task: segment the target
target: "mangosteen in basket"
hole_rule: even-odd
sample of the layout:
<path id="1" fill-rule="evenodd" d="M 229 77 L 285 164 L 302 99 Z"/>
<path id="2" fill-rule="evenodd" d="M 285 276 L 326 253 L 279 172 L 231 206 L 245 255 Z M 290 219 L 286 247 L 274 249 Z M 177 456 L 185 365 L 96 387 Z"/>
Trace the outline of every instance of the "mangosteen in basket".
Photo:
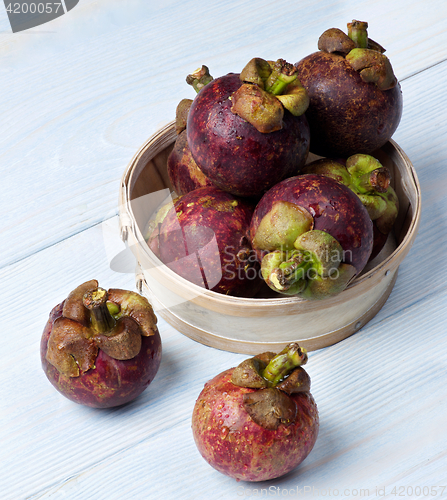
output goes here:
<path id="1" fill-rule="evenodd" d="M 265 481 L 283 476 L 299 465 L 310 453 L 317 439 L 319 428 L 319 416 L 316 403 L 310 392 L 310 377 L 302 366 L 307 362 L 307 352 L 295 343 L 291 343 L 279 355 L 269 352 L 263 353 L 242 362 L 239 366 L 224 371 L 206 383 L 195 404 L 192 417 L 192 431 L 197 448 L 205 460 L 218 471 L 239 481 Z"/>
<path id="2" fill-rule="evenodd" d="M 185 129 L 178 136 L 174 144 L 173 149 L 170 154 L 167 161 L 167 167 L 168 175 L 174 190 L 178 195 L 182 195 L 199 187 L 214 185 L 203 173 L 199 168 L 192 157 L 187 141 L 187 134 Z"/>
<path id="3" fill-rule="evenodd" d="M 91 280 L 79 286 L 69 294 L 65 300 L 53 308 L 42 335 L 40 348 L 42 367 L 51 384 L 63 395 L 74 402 L 92 407 L 103 408 L 118 406 L 131 401 L 143 392 L 154 378 L 160 365 L 162 349 L 161 340 L 156 324 L 157 319 L 147 299 L 132 291 L 117 289 L 106 290 L 99 287 L 97 280 Z"/>
<path id="4" fill-rule="evenodd" d="M 351 156 L 345 161 L 337 159 L 325 158 L 316 160 L 306 165 L 302 170 L 302 174 L 312 174 L 325 175 L 338 181 L 350 188 L 359 198 L 367 210 L 370 217 L 373 222 L 374 236 L 374 242 L 370 260 L 378 254 L 385 244 L 388 236 L 393 227 L 399 211 L 399 200 L 396 193 L 390 183 L 391 175 L 389 169 L 385 167 L 373 156 L 364 154 L 356 154 Z"/>
<path id="5" fill-rule="evenodd" d="M 195 98 L 189 110 L 186 129 L 189 147 L 193 158 L 204 174 L 218 187 L 238 196 L 258 198 L 273 185 L 285 178 L 297 174 L 305 162 L 308 154 L 310 137 L 308 124 L 304 113 L 308 105 L 308 94 L 297 78 L 295 67 L 281 59 L 275 62 L 254 58 L 247 65 L 240 74 L 231 73 L 213 80 L 201 89 Z"/>
<path id="6" fill-rule="evenodd" d="M 309 299 L 322 299 L 330 297 L 344 290 L 354 277 L 362 271 L 369 259 L 373 243 L 373 226 L 367 211 L 357 195 L 346 186 L 328 176 L 311 174 L 302 174 L 284 180 L 269 190 L 258 203 L 253 216 L 250 228 L 250 234 L 252 245 L 262 263 L 261 268 L 263 277 L 268 285 L 275 291 L 288 295 L 295 295 Z"/>
<path id="7" fill-rule="evenodd" d="M 259 271 L 259 263 L 249 241 L 248 232 L 255 203 L 238 197 L 213 186 L 198 188 L 180 197 L 164 215 L 158 225 L 153 231 L 150 239 L 152 247 L 157 248 L 160 260 L 172 270 L 185 279 L 202 287 L 223 294 L 248 297 L 253 296 L 258 290 L 262 282 Z"/>
<path id="8" fill-rule="evenodd" d="M 177 135 L 173 148 L 167 159 L 167 170 L 170 181 L 177 195 L 182 195 L 199 187 L 213 185 L 211 181 L 207 178 L 199 168 L 193 158 L 191 154 L 187 140 L 186 126 L 189 109 L 193 101 L 190 99 L 182 99 L 176 109 L 176 113 L 175 128 Z M 211 79 L 207 67 L 201 67 L 202 77 L 206 74 Z"/>
<path id="9" fill-rule="evenodd" d="M 308 92 L 310 101 L 306 114 L 311 132 L 310 152 L 326 157 L 335 156 L 347 157 L 357 153 L 371 153 L 385 144 L 392 136 L 399 124 L 402 113 L 402 96 L 401 89 L 388 58 L 384 55 L 385 49 L 368 37 L 367 23 L 354 20 L 348 26 L 348 35 L 336 28 L 329 29 L 322 34 L 318 42 L 318 51 L 307 56 L 295 64 L 299 79 Z"/>

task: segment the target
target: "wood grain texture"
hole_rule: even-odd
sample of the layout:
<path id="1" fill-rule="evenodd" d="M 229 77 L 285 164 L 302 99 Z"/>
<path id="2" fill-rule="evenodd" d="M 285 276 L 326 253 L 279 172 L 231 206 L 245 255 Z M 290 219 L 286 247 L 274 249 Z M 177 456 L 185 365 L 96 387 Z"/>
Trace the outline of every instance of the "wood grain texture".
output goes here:
<path id="1" fill-rule="evenodd" d="M 445 83 L 447 76 L 447 9 L 443 1 L 313 2 L 258 2 L 212 1 L 205 3 L 102 0 L 84 0 L 68 14 L 29 33 L 11 34 L 4 8 L 0 8 L 0 73 L 2 132 L 0 136 L 1 208 L 0 298 L 4 308 L 0 338 L 1 365 L 0 372 L 0 490 L 2 500 L 60 500 L 233 499 L 257 495 L 298 497 L 299 488 L 309 488 L 307 497 L 328 497 L 328 488 L 340 498 L 379 498 L 378 490 L 393 500 L 393 487 L 434 487 L 438 498 L 446 485 L 447 341 L 445 333 L 447 310 L 445 243 L 447 239 Z M 213 470 L 197 453 L 190 430 L 190 414 L 204 382 L 246 357 L 202 346 L 179 333 L 160 318 L 159 324 L 164 348 L 161 368 L 151 386 L 133 403 L 115 410 L 97 411 L 71 403 L 54 391 L 41 370 L 38 346 L 50 309 L 78 284 L 94 277 L 105 287 L 135 288 L 135 261 L 119 240 L 117 215 L 119 183 L 124 169 L 143 142 L 160 126 L 172 120 L 178 99 L 193 96 L 183 79 L 187 73 L 206 62 L 215 75 L 238 70 L 252 57 L 297 59 L 315 49 L 317 36 L 328 27 L 342 27 L 353 18 L 369 20 L 371 37 L 386 46 L 404 93 L 404 115 L 394 138 L 409 156 L 418 174 L 422 193 L 421 225 L 415 243 L 400 267 L 395 287 L 384 307 L 362 330 L 339 344 L 311 353 L 307 367 L 321 418 L 320 436 L 311 455 L 289 476 L 263 484 L 237 483 Z"/>

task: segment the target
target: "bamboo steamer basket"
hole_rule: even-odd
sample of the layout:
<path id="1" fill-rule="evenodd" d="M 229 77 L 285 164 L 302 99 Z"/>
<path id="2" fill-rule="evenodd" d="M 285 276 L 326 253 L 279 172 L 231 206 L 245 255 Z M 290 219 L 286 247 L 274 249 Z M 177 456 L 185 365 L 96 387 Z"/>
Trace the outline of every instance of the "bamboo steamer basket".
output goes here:
<path id="1" fill-rule="evenodd" d="M 279 352 L 286 344 L 295 341 L 310 351 L 332 345 L 355 333 L 376 315 L 389 297 L 397 278 L 399 266 L 411 248 L 418 230 L 421 208 L 420 186 L 412 164 L 402 149 L 392 140 L 372 154 L 390 169 L 393 186 L 399 198 L 400 207 L 394 230 L 382 251 L 344 291 L 334 297 L 320 301 L 312 301 L 285 296 L 246 298 L 231 297 L 207 290 L 184 279 L 165 266 L 149 248 L 144 239 L 147 223 L 161 204 L 171 197 L 172 188 L 167 172 L 167 160 L 176 138 L 173 121 L 159 130 L 142 146 L 129 163 L 121 179 L 119 216 L 121 236 L 137 259 L 136 284 L 138 291 L 146 296 L 158 314 L 181 333 L 205 345 L 237 353 L 254 354 L 264 351 Z M 310 155 L 308 162 L 318 158 Z"/>

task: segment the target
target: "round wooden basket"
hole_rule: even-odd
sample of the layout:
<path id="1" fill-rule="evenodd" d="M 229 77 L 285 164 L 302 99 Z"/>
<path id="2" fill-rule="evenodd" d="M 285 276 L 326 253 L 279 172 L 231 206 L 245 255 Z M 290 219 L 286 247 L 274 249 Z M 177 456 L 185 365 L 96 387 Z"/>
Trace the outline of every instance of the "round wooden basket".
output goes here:
<path id="1" fill-rule="evenodd" d="M 267 350 L 278 352 L 288 343 L 295 341 L 308 350 L 315 350 L 338 342 L 358 331 L 381 310 L 393 288 L 399 267 L 412 245 L 417 233 L 421 208 L 419 183 L 412 164 L 401 148 L 392 140 L 373 155 L 391 170 L 392 184 L 399 198 L 400 210 L 394 229 L 382 251 L 344 291 L 336 296 L 322 301 L 309 301 L 294 297 L 256 298 L 247 299 L 226 296 L 202 288 L 180 277 L 161 262 L 149 248 L 144 237 L 148 222 L 160 205 L 170 198 L 172 190 L 166 167 L 168 157 L 176 137 L 173 121 L 156 133 L 143 145 L 130 162 L 123 175 L 120 187 L 120 223 L 121 237 L 130 247 L 138 262 L 136 273 L 137 289 L 148 298 L 157 313 L 184 335 L 209 346 L 237 353 L 254 354 Z"/>

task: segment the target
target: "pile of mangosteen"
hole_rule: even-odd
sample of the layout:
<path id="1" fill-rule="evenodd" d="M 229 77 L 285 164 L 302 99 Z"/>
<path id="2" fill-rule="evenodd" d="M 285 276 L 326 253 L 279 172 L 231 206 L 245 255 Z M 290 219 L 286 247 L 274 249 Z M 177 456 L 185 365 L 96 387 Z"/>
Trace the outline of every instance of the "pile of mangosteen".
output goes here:
<path id="1" fill-rule="evenodd" d="M 402 112 L 402 96 L 399 84 L 383 48 L 368 37 L 367 23 L 354 20 L 348 24 L 347 33 L 335 28 L 325 31 L 318 40 L 318 51 L 293 64 L 281 59 L 274 61 L 254 58 L 239 72 L 213 78 L 205 65 L 188 76 L 186 80 L 198 93 L 194 99 L 182 99 L 176 110 L 176 141 L 168 159 L 168 173 L 175 193 L 173 202 L 161 208 L 149 225 L 146 239 L 151 248 L 165 265 L 187 280 L 218 293 L 243 297 L 287 295 L 310 299 L 325 299 L 343 291 L 385 244 L 398 212 L 398 198 L 390 183 L 390 173 L 373 154 L 391 138 L 399 123 Z"/>
<path id="2" fill-rule="evenodd" d="M 366 22 L 349 22 L 347 34 L 338 29 L 329 29 L 320 36 L 317 51 L 292 65 L 281 58 L 275 61 L 254 58 L 239 72 L 213 79 L 206 65 L 186 77 L 197 93 L 195 99 L 182 99 L 176 113 L 177 138 L 168 160 L 168 172 L 174 191 L 172 201 L 160 207 L 149 222 L 146 239 L 150 248 L 164 264 L 188 281 L 218 293 L 242 297 L 255 297 L 266 290 L 274 296 L 288 295 L 310 300 L 326 299 L 343 291 L 383 246 L 398 214 L 398 198 L 390 183 L 390 173 L 373 154 L 389 140 L 400 122 L 403 96 L 383 47 L 368 37 Z M 307 360 L 307 351 L 294 342 L 277 354 L 265 351 L 207 381 L 195 404 L 192 417 L 192 435 L 203 458 L 219 471 L 238 480 L 263 481 L 285 475 L 305 459 L 318 439 L 319 414 L 310 390 L 310 378 L 303 367 Z M 97 408 L 118 406 L 132 401 L 149 385 L 157 373 L 161 359 L 161 341 L 153 308 L 143 296 L 126 290 L 100 288 L 95 279 L 79 286 L 52 310 L 41 339 L 42 367 L 53 386 L 70 400 Z"/>

